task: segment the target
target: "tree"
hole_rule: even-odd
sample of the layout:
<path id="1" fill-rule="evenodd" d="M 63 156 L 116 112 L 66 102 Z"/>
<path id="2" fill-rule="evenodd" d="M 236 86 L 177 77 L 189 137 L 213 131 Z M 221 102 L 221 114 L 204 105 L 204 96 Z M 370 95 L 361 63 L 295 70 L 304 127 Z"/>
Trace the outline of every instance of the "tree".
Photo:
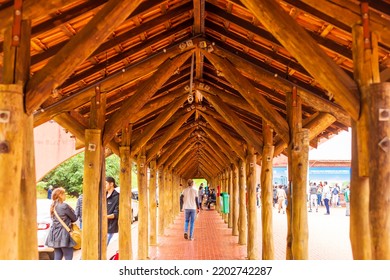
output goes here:
<path id="1" fill-rule="evenodd" d="M 56 188 L 57 187 L 63 187 L 69 195 L 73 196 L 77 196 L 82 193 L 82 189 L 84 170 L 84 152 L 81 152 L 61 164 L 46 175 L 42 180 L 47 185 L 51 185 Z M 106 158 L 106 176 L 112 176 L 118 183 L 119 181 L 120 164 L 118 155 L 114 154 Z"/>

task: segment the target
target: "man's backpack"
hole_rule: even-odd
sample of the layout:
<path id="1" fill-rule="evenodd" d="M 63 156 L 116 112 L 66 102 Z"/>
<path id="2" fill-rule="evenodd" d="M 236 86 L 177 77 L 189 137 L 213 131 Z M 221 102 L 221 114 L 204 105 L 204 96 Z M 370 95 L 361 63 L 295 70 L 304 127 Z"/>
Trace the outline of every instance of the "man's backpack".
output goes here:
<path id="1" fill-rule="evenodd" d="M 334 186 L 332 193 L 335 195 L 339 194 L 338 193 L 338 189 L 335 187 Z"/>

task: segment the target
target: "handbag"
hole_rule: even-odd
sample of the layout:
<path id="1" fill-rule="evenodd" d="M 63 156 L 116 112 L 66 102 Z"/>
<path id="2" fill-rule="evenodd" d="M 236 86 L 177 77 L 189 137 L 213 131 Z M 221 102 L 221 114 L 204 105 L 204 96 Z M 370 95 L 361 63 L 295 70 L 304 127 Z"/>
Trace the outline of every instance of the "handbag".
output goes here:
<path id="1" fill-rule="evenodd" d="M 76 223 L 72 223 L 70 228 L 66 225 L 64 221 L 60 218 L 55 209 L 54 208 L 54 213 L 62 225 L 68 232 L 69 233 L 72 240 L 76 243 L 72 248 L 77 250 L 81 249 L 82 239 L 82 234 L 81 230 Z"/>

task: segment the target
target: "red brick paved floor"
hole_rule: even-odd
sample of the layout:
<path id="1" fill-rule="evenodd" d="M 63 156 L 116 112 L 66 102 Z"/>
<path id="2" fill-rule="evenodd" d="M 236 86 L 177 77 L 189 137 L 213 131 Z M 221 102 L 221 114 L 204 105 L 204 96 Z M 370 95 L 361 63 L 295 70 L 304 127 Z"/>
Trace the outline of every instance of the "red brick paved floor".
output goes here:
<path id="1" fill-rule="evenodd" d="M 202 210 L 195 221 L 194 238 L 192 241 L 184 239 L 184 211 L 179 214 L 172 225 L 166 230 L 164 236 L 160 236 L 158 246 L 150 246 L 150 259 L 161 260 L 229 260 L 245 259 L 246 255 L 246 246 L 242 246 L 238 245 L 238 236 L 232 236 L 232 231 L 222 219 L 221 215 L 216 210 Z"/>
<path id="2" fill-rule="evenodd" d="M 195 223 L 195 230 L 194 232 L 195 240 L 191 241 L 185 240 L 183 236 L 184 220 L 184 213 L 180 213 L 175 220 L 173 225 L 168 228 L 163 236 L 159 236 L 158 245 L 150 247 L 150 259 L 161 260 L 243 260 L 247 258 L 246 245 L 238 245 L 238 236 L 232 236 L 232 230 L 223 220 L 220 214 L 216 211 L 203 210 L 199 215 Z M 331 215 L 326 216 L 324 207 L 320 207 L 318 212 L 308 212 L 309 242 L 309 260 L 353 260 L 349 240 L 349 217 L 345 217 L 345 208 L 331 208 Z M 275 254 L 275 260 L 285 260 L 287 225 L 286 215 L 277 212 L 276 207 L 273 210 L 273 223 Z M 258 258 L 261 259 L 261 211 L 259 207 L 257 214 L 258 240 Z"/>
<path id="3" fill-rule="evenodd" d="M 238 245 L 238 237 L 231 235 L 232 230 L 222 219 L 221 215 L 216 211 L 203 210 L 199 215 L 195 223 L 195 229 L 194 234 L 195 240 L 191 241 L 185 240 L 183 236 L 184 222 L 184 213 L 182 212 L 177 215 L 172 225 L 168 226 L 163 236 L 158 236 L 158 246 L 149 246 L 149 258 L 155 260 L 242 260 L 246 259 L 246 245 Z M 331 216 L 324 215 L 325 211 L 325 207 L 320 207 L 318 213 L 314 212 L 308 213 L 309 241 L 309 260 L 352 260 L 352 253 L 349 238 L 349 217 L 345 216 L 345 208 L 330 208 Z M 273 210 L 273 225 L 275 256 L 275 260 L 285 260 L 287 225 L 286 214 L 278 213 L 275 207 Z M 137 260 L 138 228 L 138 223 L 134 223 L 132 227 L 133 258 Z M 261 211 L 259 207 L 257 212 L 258 248 L 258 259 L 261 259 L 261 252 L 262 248 L 261 243 Z M 107 258 L 113 255 L 118 247 L 117 238 L 115 234 L 108 248 Z M 74 259 L 79 259 L 76 255 Z"/>

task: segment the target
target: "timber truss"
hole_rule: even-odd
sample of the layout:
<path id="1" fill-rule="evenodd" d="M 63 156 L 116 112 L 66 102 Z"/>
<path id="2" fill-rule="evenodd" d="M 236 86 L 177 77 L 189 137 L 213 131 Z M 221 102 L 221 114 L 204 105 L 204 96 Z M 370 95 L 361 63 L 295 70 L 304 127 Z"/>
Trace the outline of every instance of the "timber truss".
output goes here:
<path id="1" fill-rule="evenodd" d="M 210 179 L 218 174 L 230 163 L 245 158 L 248 146 L 252 146 L 260 161 L 264 144 L 263 125 L 268 124 L 273 132 L 272 144 L 275 148 L 274 156 L 285 153 L 290 140 L 287 99 L 290 94 L 295 105 L 300 98 L 302 127 L 308 128 L 310 145 L 315 148 L 320 141 L 351 127 L 351 119 L 358 119 L 360 112 L 359 88 L 354 78 L 353 29 L 355 25 L 364 25 L 367 14 L 370 20 L 366 30 L 378 34 L 375 40 L 365 37 L 369 44 L 374 40 L 378 66 L 377 71 L 383 82 L 390 79 L 390 1 L 372 1 L 364 7 L 354 0 L 255 1 L 251 0 L 178 0 L 88 1 L 84 0 L 62 1 L 23 1 L 22 19 L 31 19 L 31 57 L 30 76 L 26 85 L 26 112 L 34 115 L 34 127 L 53 119 L 73 134 L 82 146 L 85 140 L 85 129 L 101 127 L 104 145 L 118 155 L 120 146 L 127 145 L 131 146 L 131 156 L 135 157 L 144 149 L 147 161 L 156 160 L 158 166 L 168 166 L 184 177 L 202 177 Z M 0 61 L 1 71 L 7 63 L 3 61 L 7 27 L 17 25 L 13 17 L 14 1 L 0 1 Z M 98 122 L 93 109 L 100 108 L 102 119 Z M 0 80 L 7 84 L 7 77 L 0 72 Z"/>

